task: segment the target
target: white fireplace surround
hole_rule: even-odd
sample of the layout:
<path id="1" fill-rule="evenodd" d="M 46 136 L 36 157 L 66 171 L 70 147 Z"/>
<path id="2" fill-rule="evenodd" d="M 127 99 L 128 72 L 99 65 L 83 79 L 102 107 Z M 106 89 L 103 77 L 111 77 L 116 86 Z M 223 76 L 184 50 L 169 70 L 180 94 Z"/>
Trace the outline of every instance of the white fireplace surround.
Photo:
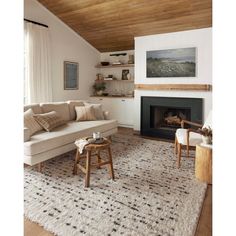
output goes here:
<path id="1" fill-rule="evenodd" d="M 203 29 L 193 30 L 171 33 L 147 36 L 137 37 L 135 39 L 135 84 L 212 84 L 212 28 L 205 28 Z M 189 78 L 146 78 L 146 51 L 155 50 L 181 48 L 185 48 L 188 47 L 197 47 L 197 77 Z M 141 96 L 173 97 L 198 98 L 203 98 L 203 119 L 205 120 L 207 115 L 212 108 L 212 91 L 182 91 L 146 90 L 135 90 L 134 109 L 134 130 L 140 131 L 141 103 Z"/>

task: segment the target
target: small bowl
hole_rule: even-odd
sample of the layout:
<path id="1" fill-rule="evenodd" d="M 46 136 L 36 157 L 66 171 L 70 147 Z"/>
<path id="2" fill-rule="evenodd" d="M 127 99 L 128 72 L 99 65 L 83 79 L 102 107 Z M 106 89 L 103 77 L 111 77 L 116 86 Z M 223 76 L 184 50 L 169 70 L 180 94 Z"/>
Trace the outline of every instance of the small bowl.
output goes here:
<path id="1" fill-rule="evenodd" d="M 106 66 L 110 64 L 109 62 L 104 62 L 106 61 L 102 62 L 101 63 L 102 66 Z"/>
<path id="2" fill-rule="evenodd" d="M 107 92 L 103 93 L 103 96 L 108 96 L 109 94 L 110 93 L 105 93 Z"/>

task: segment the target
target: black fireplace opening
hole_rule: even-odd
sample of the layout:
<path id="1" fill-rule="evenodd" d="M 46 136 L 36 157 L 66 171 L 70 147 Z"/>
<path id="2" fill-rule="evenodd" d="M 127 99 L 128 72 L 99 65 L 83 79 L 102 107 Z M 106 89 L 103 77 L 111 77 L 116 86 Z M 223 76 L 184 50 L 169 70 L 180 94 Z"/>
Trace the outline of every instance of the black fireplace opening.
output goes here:
<path id="1" fill-rule="evenodd" d="M 181 127 L 181 121 L 184 120 L 190 120 L 191 118 L 191 109 L 189 108 L 182 108 L 162 106 L 151 106 L 150 111 L 151 112 L 150 117 L 150 127 L 156 129 L 169 129 L 167 130 L 179 128 Z"/>
<path id="2" fill-rule="evenodd" d="M 196 98 L 180 98 L 158 97 L 141 97 L 141 135 L 147 136 L 151 136 L 168 139 L 174 139 L 176 129 L 181 128 L 181 120 L 187 120 L 199 123 L 202 123 L 202 99 Z M 189 125 L 184 126 L 187 128 L 192 127 Z"/>

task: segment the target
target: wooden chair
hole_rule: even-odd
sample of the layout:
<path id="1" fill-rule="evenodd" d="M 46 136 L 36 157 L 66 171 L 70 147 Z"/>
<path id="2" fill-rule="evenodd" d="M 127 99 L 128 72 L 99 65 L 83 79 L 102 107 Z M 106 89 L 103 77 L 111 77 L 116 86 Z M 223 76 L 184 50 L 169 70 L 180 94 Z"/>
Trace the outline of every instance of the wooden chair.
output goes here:
<path id="1" fill-rule="evenodd" d="M 197 129 L 190 128 L 188 129 L 184 128 L 185 124 L 188 124 L 197 128 L 211 127 L 212 121 L 211 123 L 212 117 L 212 112 L 210 111 L 207 118 L 205 123 L 203 125 L 193 122 L 185 120 L 182 120 L 181 123 L 181 128 L 180 128 L 176 130 L 175 139 L 175 154 L 177 154 L 177 166 L 179 169 L 180 165 L 180 164 L 182 152 L 183 147 L 186 147 L 187 153 L 187 157 L 189 157 L 189 147 L 196 147 L 196 145 L 201 143 L 202 142 L 202 138 L 201 135 Z"/>

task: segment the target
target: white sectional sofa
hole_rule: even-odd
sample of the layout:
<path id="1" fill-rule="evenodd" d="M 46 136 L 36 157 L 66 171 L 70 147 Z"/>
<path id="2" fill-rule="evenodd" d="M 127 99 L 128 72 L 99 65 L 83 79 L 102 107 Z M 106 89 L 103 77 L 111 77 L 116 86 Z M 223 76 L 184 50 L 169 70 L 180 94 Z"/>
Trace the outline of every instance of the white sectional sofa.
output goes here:
<path id="1" fill-rule="evenodd" d="M 93 132 L 101 132 L 102 136 L 105 137 L 111 136 L 117 132 L 117 121 L 105 119 L 106 120 L 84 121 L 75 121 L 76 117 L 75 106 L 79 106 L 83 105 L 83 101 L 69 101 L 65 102 L 49 103 L 36 104 L 24 106 L 24 112 L 31 108 L 35 114 L 39 114 L 48 112 L 55 111 L 60 114 L 67 123 L 63 125 L 52 130 L 51 132 L 41 131 L 29 137 L 28 129 L 24 127 L 24 163 L 30 165 L 34 165 L 42 162 L 54 157 L 72 150 L 76 148 L 74 143 L 76 139 L 87 136 L 91 136 Z M 104 112 L 105 118 L 107 118 L 107 112 Z"/>

